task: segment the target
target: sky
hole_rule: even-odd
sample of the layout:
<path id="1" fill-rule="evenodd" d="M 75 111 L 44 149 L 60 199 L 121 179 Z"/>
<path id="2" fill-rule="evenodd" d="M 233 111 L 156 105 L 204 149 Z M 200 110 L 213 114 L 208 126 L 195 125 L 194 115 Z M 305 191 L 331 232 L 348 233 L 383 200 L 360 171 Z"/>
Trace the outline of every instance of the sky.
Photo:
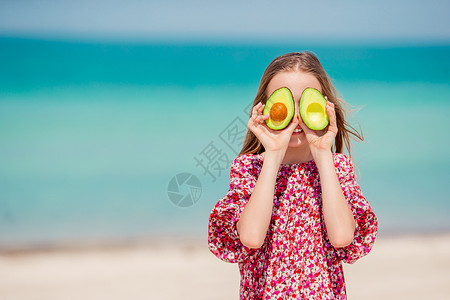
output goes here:
<path id="1" fill-rule="evenodd" d="M 253 1 L 215 1 L 207 0 L 180 1 L 170 0 L 166 1 L 68 0 L 53 1 L 37 0 L 0 0 L 0 36 L 18 36 L 72 38 L 94 38 L 136 40 L 224 40 L 295 40 L 300 38 L 327 41 L 345 40 L 350 41 L 370 40 L 391 41 L 450 42 L 450 0 L 402 0 L 398 1 L 390 0 L 365 1 L 357 0 L 326 1 L 322 0 L 306 1 L 301 0 L 293 1 L 282 0 L 276 1 L 263 0 Z"/>

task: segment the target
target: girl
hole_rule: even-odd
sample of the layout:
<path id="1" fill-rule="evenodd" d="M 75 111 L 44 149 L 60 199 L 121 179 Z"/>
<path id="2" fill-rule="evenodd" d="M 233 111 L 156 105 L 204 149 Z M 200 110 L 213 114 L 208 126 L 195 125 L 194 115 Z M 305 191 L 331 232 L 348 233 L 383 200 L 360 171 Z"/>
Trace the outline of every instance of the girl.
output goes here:
<path id="1" fill-rule="evenodd" d="M 316 56 L 309 52 L 285 54 L 272 61 L 263 74 L 248 123 L 248 129 L 240 155 L 234 160 L 231 167 L 229 192 L 216 204 L 210 216 L 208 241 L 210 250 L 222 260 L 239 264 L 241 276 L 240 299 L 346 299 L 342 262 L 352 263 L 369 252 L 377 235 L 377 219 L 369 204 L 362 194 L 350 159 L 342 153 L 344 144 L 350 154 L 350 135 L 362 140 L 362 136 L 345 121 L 344 103 L 338 96 L 329 78 Z M 290 125 L 281 131 L 270 130 L 264 122 L 269 116 L 262 115 L 264 105 L 271 93 L 282 87 L 288 87 L 294 96 L 295 115 Z M 299 98 L 306 87 L 318 89 L 327 99 L 326 110 L 330 121 L 328 127 L 321 131 L 310 130 L 303 122 L 299 114 Z"/>

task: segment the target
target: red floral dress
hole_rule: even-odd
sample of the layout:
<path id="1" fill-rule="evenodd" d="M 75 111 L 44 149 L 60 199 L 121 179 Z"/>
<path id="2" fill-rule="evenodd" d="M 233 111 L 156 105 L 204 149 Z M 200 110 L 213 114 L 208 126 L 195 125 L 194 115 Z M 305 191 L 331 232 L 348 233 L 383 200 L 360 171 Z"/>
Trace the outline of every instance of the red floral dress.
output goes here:
<path id="1" fill-rule="evenodd" d="M 357 224 L 353 242 L 344 248 L 334 248 L 329 242 L 323 220 L 320 182 L 317 168 L 314 161 L 297 164 L 282 164 L 279 169 L 274 196 L 274 203 L 271 222 L 263 246 L 258 249 L 251 249 L 244 246 L 240 241 L 236 227 L 241 213 L 249 199 L 261 170 L 264 157 L 260 154 L 247 154 L 237 157 L 232 163 L 230 175 L 230 190 L 215 206 L 210 215 L 208 240 L 210 251 L 222 260 L 233 263 L 238 263 L 241 275 L 240 299 L 346 299 L 346 294 L 342 262 L 352 263 L 369 252 L 374 242 L 377 232 L 377 219 L 371 207 L 363 195 L 355 178 L 354 169 L 349 158 L 343 154 L 334 154 L 334 162 L 337 174 L 346 199 L 352 210 Z"/>

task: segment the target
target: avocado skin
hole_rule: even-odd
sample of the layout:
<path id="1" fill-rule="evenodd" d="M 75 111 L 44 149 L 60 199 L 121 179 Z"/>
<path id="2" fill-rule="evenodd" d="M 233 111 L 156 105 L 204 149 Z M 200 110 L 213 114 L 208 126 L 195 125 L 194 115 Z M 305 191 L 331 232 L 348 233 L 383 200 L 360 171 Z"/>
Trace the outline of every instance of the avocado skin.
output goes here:
<path id="1" fill-rule="evenodd" d="M 291 91 L 287 87 L 283 87 L 274 91 L 271 95 L 266 102 L 263 113 L 263 115 L 270 115 L 270 111 L 272 107 L 275 103 L 281 102 L 286 106 L 287 110 L 287 114 L 286 118 L 282 121 L 275 121 L 270 118 L 265 121 L 268 127 L 274 130 L 281 130 L 287 127 L 291 121 L 294 115 L 295 107 L 293 97 Z"/>
<path id="2" fill-rule="evenodd" d="M 329 123 L 329 119 L 328 115 L 326 111 L 326 100 L 323 96 L 317 89 L 311 88 L 306 88 L 303 92 L 300 101 L 299 107 L 300 115 L 303 121 L 307 127 L 313 130 L 321 130 L 325 128 Z M 309 116 L 313 115 L 307 111 L 310 105 L 314 105 L 315 110 L 314 115 L 314 119 Z M 314 104 L 319 104 L 315 106 Z M 317 109 L 320 107 L 319 111 Z"/>

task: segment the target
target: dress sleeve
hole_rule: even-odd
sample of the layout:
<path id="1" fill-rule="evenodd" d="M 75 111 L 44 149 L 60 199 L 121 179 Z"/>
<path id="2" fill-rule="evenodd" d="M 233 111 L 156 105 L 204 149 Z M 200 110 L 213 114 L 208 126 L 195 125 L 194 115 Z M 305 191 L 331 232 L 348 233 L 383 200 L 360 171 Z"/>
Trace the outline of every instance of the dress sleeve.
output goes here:
<path id="1" fill-rule="evenodd" d="M 253 190 L 256 180 L 252 172 L 251 160 L 244 155 L 236 158 L 232 164 L 230 174 L 230 187 L 228 193 L 217 202 L 210 215 L 208 230 L 208 243 L 210 251 L 223 261 L 234 263 L 243 261 L 247 255 L 251 253 L 254 249 L 247 248 L 241 242 L 237 231 L 236 224 L 245 205 L 248 201 Z"/>
<path id="2" fill-rule="evenodd" d="M 354 263 L 355 261 L 369 253 L 374 243 L 377 234 L 378 224 L 377 218 L 368 202 L 363 195 L 355 177 L 355 171 L 350 159 L 345 154 L 335 154 L 335 164 L 340 183 L 344 193 L 344 195 L 353 213 L 356 223 L 356 227 L 353 240 L 351 244 L 343 248 L 336 249 L 336 253 L 339 259 L 340 259 L 347 263 Z"/>

